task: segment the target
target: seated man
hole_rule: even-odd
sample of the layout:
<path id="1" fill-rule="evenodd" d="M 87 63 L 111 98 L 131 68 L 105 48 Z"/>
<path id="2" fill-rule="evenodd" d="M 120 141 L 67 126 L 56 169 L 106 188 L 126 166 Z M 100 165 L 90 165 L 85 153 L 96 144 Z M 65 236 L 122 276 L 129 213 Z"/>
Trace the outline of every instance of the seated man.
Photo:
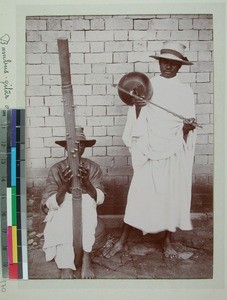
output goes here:
<path id="1" fill-rule="evenodd" d="M 42 197 L 42 209 L 47 215 L 45 220 L 46 224 L 44 232 L 44 244 L 43 249 L 46 255 L 46 261 L 50 261 L 54 259 L 59 269 L 61 269 L 61 278 L 73 278 L 73 270 L 76 270 L 74 261 L 75 259 L 73 243 L 73 226 L 72 197 L 71 193 L 72 175 L 69 165 L 68 157 L 51 167 L 48 176 L 47 185 Z M 97 140 L 86 140 L 85 136 L 83 132 L 83 128 L 76 128 L 76 136 L 79 143 L 79 161 L 78 176 L 81 180 L 82 198 L 82 235 L 83 257 L 82 263 L 81 278 L 94 278 L 95 276 L 91 266 L 90 255 L 95 239 L 95 232 L 97 224 L 97 217 L 96 206 L 103 203 L 104 199 L 104 195 L 101 184 L 102 172 L 99 166 L 94 162 L 88 159 L 80 157 L 84 154 L 85 147 L 90 147 L 94 145 Z M 56 144 L 66 148 L 66 141 L 56 141 Z"/>

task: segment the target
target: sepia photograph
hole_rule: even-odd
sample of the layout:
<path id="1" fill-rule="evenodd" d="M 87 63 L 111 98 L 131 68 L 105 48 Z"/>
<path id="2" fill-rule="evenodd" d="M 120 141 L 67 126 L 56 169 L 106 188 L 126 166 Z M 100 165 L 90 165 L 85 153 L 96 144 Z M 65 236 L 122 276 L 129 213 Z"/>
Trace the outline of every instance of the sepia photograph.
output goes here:
<path id="1" fill-rule="evenodd" d="M 130 14 L 126 15 L 67 15 L 27 16 L 25 21 L 26 33 L 25 53 L 26 57 L 26 158 L 28 279 L 213 279 L 213 214 L 214 108 L 214 34 L 212 14 Z"/>

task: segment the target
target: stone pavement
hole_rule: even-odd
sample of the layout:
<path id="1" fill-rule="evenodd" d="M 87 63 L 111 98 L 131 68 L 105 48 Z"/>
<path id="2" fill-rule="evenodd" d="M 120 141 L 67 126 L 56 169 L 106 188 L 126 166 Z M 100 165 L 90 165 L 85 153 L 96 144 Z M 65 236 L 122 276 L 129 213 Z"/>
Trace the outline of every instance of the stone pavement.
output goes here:
<path id="1" fill-rule="evenodd" d="M 194 229 L 185 233 L 179 230 L 175 233 L 173 242 L 175 248 L 179 253 L 179 258 L 173 259 L 163 257 L 162 248 L 163 233 L 155 234 L 148 234 L 143 236 L 141 232 L 135 229 L 131 232 L 128 242 L 128 250 L 120 252 L 108 260 L 102 256 L 102 252 L 105 247 L 109 247 L 119 238 L 121 231 L 122 217 L 110 216 L 103 216 L 101 217 L 105 226 L 105 237 L 95 248 L 92 253 L 93 266 L 97 279 L 203 279 L 212 278 L 213 256 L 213 219 L 211 213 L 204 213 L 198 214 L 194 213 L 192 217 Z M 43 226 L 38 215 L 33 216 L 32 223 L 28 217 L 29 267 L 29 278 L 34 279 L 56 279 L 60 278 L 60 272 L 53 261 L 47 263 L 42 249 L 43 241 Z M 80 270 L 75 272 L 75 278 L 79 278 L 79 274 Z"/>

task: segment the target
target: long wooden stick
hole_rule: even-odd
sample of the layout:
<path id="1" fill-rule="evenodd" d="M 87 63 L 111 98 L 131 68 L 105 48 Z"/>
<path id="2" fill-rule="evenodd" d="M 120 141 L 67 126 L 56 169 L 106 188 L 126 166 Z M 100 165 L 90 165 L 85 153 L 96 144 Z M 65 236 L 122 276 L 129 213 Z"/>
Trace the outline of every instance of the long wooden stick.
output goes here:
<path id="1" fill-rule="evenodd" d="M 82 244 L 82 213 L 81 204 L 82 200 L 81 191 L 80 181 L 78 177 L 79 156 L 78 155 L 79 145 L 76 141 L 76 134 L 75 129 L 76 125 L 74 107 L 73 93 L 71 81 L 68 41 L 65 37 L 57 40 L 58 44 L 59 57 L 61 76 L 63 101 L 66 132 L 67 149 L 70 168 L 71 168 L 73 176 L 72 189 L 72 196 L 73 218 L 73 240 L 75 256 L 75 261 L 76 267 L 80 267 L 82 263 L 82 257 L 83 253 Z"/>

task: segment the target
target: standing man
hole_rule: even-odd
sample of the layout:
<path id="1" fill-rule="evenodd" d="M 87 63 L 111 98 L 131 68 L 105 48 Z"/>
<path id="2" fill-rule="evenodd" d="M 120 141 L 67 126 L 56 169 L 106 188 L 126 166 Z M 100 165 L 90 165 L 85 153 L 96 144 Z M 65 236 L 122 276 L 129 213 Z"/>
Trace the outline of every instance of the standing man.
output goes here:
<path id="1" fill-rule="evenodd" d="M 190 216 L 192 171 L 196 133 L 194 124 L 195 117 L 194 96 L 191 87 L 179 81 L 177 74 L 182 65 L 192 65 L 184 55 L 185 45 L 175 42 L 166 42 L 159 56 L 151 56 L 159 61 L 160 70 L 161 74 L 150 79 L 153 90 L 153 94 L 150 101 L 135 99 L 135 104 L 129 108 L 127 119 L 123 136 L 123 140 L 132 155 L 132 162 L 134 174 L 129 189 L 121 239 L 107 252 L 102 254 L 108 258 L 125 248 L 127 239 L 132 227 L 139 229 L 145 234 L 166 231 L 163 246 L 164 257 L 174 258 L 178 255 L 171 243 L 171 235 L 178 227 L 182 230 L 191 230 L 192 226 Z M 184 121 L 178 117 L 152 104 L 156 104 L 185 117 Z M 141 112 L 136 116 L 136 110 Z"/>
<path id="2" fill-rule="evenodd" d="M 72 190 L 72 173 L 69 167 L 68 157 L 52 166 L 48 174 L 47 185 L 42 198 L 42 209 L 47 215 L 45 220 L 46 224 L 44 232 L 44 244 L 43 249 L 46 255 L 46 261 L 50 261 L 54 259 L 59 269 L 61 269 L 61 279 L 73 279 L 73 271 L 76 270 L 74 262 L 75 259 L 73 243 L 73 233 Z M 104 195 L 101 184 L 102 172 L 99 166 L 94 162 L 88 159 L 82 157 L 85 147 L 90 147 L 94 145 L 97 140 L 87 140 L 83 132 L 83 128 L 79 127 L 75 129 L 77 140 L 79 142 L 79 148 L 78 152 L 80 165 L 79 164 L 78 175 L 81 180 L 82 198 L 82 235 L 83 257 L 82 263 L 81 278 L 90 279 L 95 277 L 94 272 L 91 265 L 90 256 L 95 239 L 95 232 L 97 225 L 97 217 L 96 206 L 104 202 Z M 55 142 L 66 149 L 66 140 L 62 141 Z"/>

